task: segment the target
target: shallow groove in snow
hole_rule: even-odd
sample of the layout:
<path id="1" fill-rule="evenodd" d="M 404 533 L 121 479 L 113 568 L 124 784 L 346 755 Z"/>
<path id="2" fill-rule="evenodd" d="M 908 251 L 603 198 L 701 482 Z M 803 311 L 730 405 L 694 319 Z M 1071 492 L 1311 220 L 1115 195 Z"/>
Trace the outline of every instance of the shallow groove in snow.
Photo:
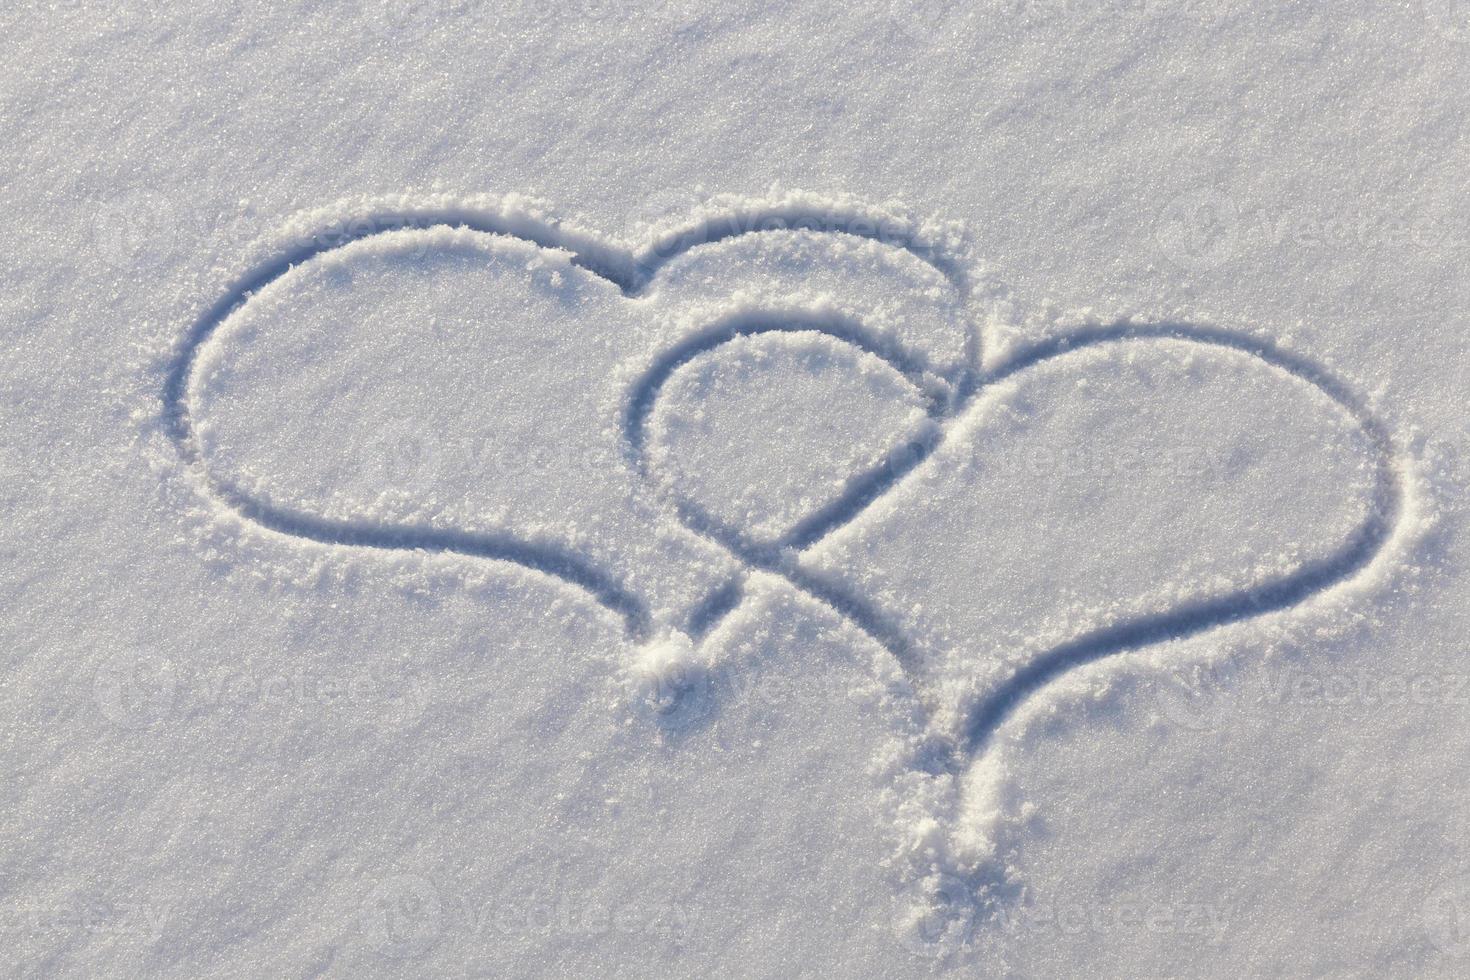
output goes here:
<path id="1" fill-rule="evenodd" d="M 1377 555 L 1393 531 L 1403 505 L 1391 437 L 1357 392 L 1313 360 L 1243 333 L 1200 324 L 1121 322 L 1017 351 L 999 365 L 982 370 L 976 328 L 966 369 L 949 379 L 931 374 L 913 353 L 856 318 L 826 310 L 753 308 L 721 317 L 662 350 L 630 386 L 619 423 L 630 467 L 653 480 L 647 428 L 663 388 L 682 366 L 738 341 L 769 334 L 815 333 L 880 359 L 921 392 L 933 425 L 849 481 L 844 492 L 773 541 L 758 541 L 688 498 L 672 499 L 670 511 L 688 531 L 723 548 L 747 571 L 773 572 L 842 615 L 886 649 L 920 682 L 923 675 L 904 627 L 839 577 L 806 566 L 802 554 L 853 523 L 936 454 L 981 392 L 1080 351 L 1140 340 L 1178 341 L 1248 356 L 1318 390 L 1359 426 L 1375 452 L 1374 495 L 1367 520 L 1341 547 L 1280 577 L 1082 633 L 1035 657 L 971 707 L 949 767 L 962 768 L 1026 699 L 1068 671 L 1123 651 L 1189 635 L 1294 605 L 1357 574 Z M 181 456 L 221 505 L 271 531 L 324 544 L 372 549 L 433 551 L 517 563 L 580 588 L 622 620 L 630 639 L 643 642 L 653 633 L 655 600 L 601 567 L 589 553 L 506 534 L 332 520 L 271 505 L 212 475 L 194 420 L 188 393 L 201 350 L 252 296 L 303 264 L 372 235 L 447 226 L 519 239 L 536 246 L 570 252 L 570 263 L 616 285 L 629 299 L 641 296 L 656 282 L 658 269 L 690 249 L 781 226 L 813 227 L 836 234 L 876 237 L 883 221 L 851 207 L 781 204 L 709 216 L 658 244 L 631 251 L 527 213 L 446 208 L 385 211 L 338 235 L 311 239 L 271 259 L 244 276 L 190 328 L 163 390 L 164 416 Z M 693 606 L 682 627 L 698 639 L 743 602 L 744 571 L 721 584 Z M 897 243 L 941 271 L 967 300 L 969 288 L 962 261 L 914 235 Z"/>

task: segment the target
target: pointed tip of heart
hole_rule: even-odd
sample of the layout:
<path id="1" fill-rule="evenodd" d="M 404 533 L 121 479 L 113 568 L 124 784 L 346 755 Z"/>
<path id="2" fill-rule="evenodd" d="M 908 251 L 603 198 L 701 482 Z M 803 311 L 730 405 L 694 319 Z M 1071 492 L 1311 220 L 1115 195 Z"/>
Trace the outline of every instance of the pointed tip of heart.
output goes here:
<path id="1" fill-rule="evenodd" d="M 690 636 L 676 629 L 664 629 L 635 650 L 632 674 L 634 702 L 666 730 L 682 730 L 690 727 L 707 714 L 711 695 L 712 675 L 707 662 Z"/>
<path id="2" fill-rule="evenodd" d="M 695 651 L 694 639 L 682 631 L 671 628 L 663 628 L 656 631 L 652 637 L 640 646 L 637 656 L 637 663 L 640 670 L 660 673 L 692 659 Z"/>

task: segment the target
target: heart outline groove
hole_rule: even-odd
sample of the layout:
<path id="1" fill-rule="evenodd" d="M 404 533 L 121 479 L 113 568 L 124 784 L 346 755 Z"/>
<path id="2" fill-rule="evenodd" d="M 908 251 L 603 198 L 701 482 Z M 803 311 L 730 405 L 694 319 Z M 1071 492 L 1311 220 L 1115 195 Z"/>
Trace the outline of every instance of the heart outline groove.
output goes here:
<path id="1" fill-rule="evenodd" d="M 326 545 L 382 550 L 435 552 L 516 563 L 574 585 L 621 619 L 628 640 L 645 644 L 655 633 L 650 600 L 572 549 L 559 549 L 499 532 L 465 533 L 417 527 L 369 526 L 302 515 L 275 507 L 216 477 L 200 444 L 188 398 L 202 348 L 262 289 L 313 259 L 380 234 L 445 227 L 517 239 L 536 247 L 567 253 L 571 264 L 613 284 L 629 299 L 643 295 L 666 265 L 695 249 L 762 233 L 793 230 L 865 239 L 902 249 L 939 273 L 958 294 L 966 325 L 964 362 L 947 376 L 934 377 L 897 343 L 852 315 L 798 308 L 757 307 L 716 319 L 660 352 L 629 389 L 620 419 L 626 465 L 651 485 L 661 480 L 649 457 L 649 424 L 665 383 L 693 360 L 739 341 L 786 333 L 816 334 L 881 361 L 909 382 L 924 399 L 931 426 L 893 449 L 840 493 L 773 541 L 755 541 L 668 485 L 659 489 L 681 528 L 721 548 L 739 568 L 691 608 L 680 628 L 698 643 L 741 604 L 750 574 L 772 573 L 846 619 L 891 654 L 912 677 L 917 671 L 909 638 L 872 603 L 837 579 L 802 566 L 799 556 L 858 519 L 943 448 L 955 423 L 983 392 L 1069 354 L 1135 340 L 1175 340 L 1246 355 L 1314 387 L 1356 422 L 1375 453 L 1370 515 L 1328 559 L 1305 564 L 1285 577 L 1084 631 L 1029 661 L 999 687 L 965 707 L 958 729 L 936 738 L 916 766 L 929 773 L 963 775 L 987 752 L 993 737 L 1031 696 L 1069 672 L 1107 657 L 1291 608 L 1358 575 L 1383 551 L 1404 514 L 1404 494 L 1392 435 L 1360 395 L 1321 364 L 1257 336 L 1206 324 L 1121 320 L 1020 346 L 987 367 L 975 310 L 982 288 L 952 234 L 860 202 L 800 196 L 712 205 L 638 249 L 624 248 L 547 217 L 517 197 L 476 205 L 443 198 L 421 203 L 402 199 L 352 215 L 302 218 L 303 233 L 246 272 L 190 326 L 165 375 L 162 422 L 183 463 L 214 502 L 265 530 Z"/>

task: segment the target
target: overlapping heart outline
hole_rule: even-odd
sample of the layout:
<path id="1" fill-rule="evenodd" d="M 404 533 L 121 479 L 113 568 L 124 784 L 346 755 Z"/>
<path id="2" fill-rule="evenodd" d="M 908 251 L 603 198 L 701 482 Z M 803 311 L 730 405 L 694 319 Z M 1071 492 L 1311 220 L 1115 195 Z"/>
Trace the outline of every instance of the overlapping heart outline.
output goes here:
<path id="1" fill-rule="evenodd" d="M 776 332 L 813 331 L 876 356 L 924 392 L 937 425 L 850 483 L 841 497 L 808 516 L 776 542 L 754 540 L 668 487 L 669 506 L 684 527 L 724 548 L 743 569 L 694 610 L 687 627 L 696 642 L 741 602 L 744 577 L 752 571 L 773 573 L 838 612 L 909 667 L 909 643 L 858 594 L 803 569 L 796 557 L 849 524 L 943 446 L 948 427 L 982 390 L 1057 357 L 1087 347 L 1143 338 L 1170 338 L 1244 353 L 1313 385 L 1359 423 L 1378 455 L 1372 516 L 1330 561 L 1305 565 L 1282 579 L 1084 633 L 1031 661 L 1002 687 L 970 707 L 962 731 L 925 764 L 954 773 L 983 754 L 990 738 L 1029 696 L 1070 670 L 1111 655 L 1282 610 L 1359 574 L 1382 550 L 1401 518 L 1403 496 L 1392 438 L 1361 397 L 1324 367 L 1258 336 L 1203 324 L 1118 321 L 1019 347 L 989 366 L 983 363 L 977 310 L 993 297 L 953 227 L 851 199 L 796 194 L 760 200 L 725 198 L 697 206 L 679 223 L 659 228 L 639 247 L 623 245 L 563 223 L 526 198 L 399 198 L 304 214 L 259 250 L 259 260 L 190 326 L 170 366 L 163 389 L 163 420 L 181 458 L 208 496 L 245 520 L 270 531 L 326 544 L 375 549 L 437 551 L 519 563 L 577 586 L 620 617 L 631 640 L 645 641 L 651 632 L 650 602 L 577 554 L 503 534 L 462 534 L 413 528 L 367 528 L 280 512 L 213 477 L 196 434 L 187 395 L 200 350 L 222 324 L 257 292 L 302 263 L 376 234 L 444 226 L 502 235 L 568 253 L 571 263 L 616 285 L 630 298 L 642 294 L 668 262 L 698 247 L 762 232 L 801 230 L 870 239 L 904 250 L 936 269 L 957 291 L 970 320 L 965 364 L 957 373 L 936 380 L 892 341 L 854 317 L 796 309 L 764 310 L 728 317 L 675 343 L 654 361 L 628 393 L 623 418 L 628 465 L 655 482 L 648 454 L 647 425 L 664 383 L 691 360 L 737 340 Z"/>

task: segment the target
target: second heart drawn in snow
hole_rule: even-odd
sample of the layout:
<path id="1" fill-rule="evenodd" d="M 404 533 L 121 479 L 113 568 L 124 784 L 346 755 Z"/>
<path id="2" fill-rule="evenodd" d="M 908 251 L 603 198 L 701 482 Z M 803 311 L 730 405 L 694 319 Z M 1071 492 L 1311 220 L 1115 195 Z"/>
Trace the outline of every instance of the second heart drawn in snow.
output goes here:
<path id="1" fill-rule="evenodd" d="M 335 546 L 448 553 L 512 562 L 574 586 L 615 614 L 651 663 L 675 680 L 656 693 L 661 722 L 674 727 L 697 715 L 679 669 L 744 600 L 752 578 L 785 582 L 837 612 L 898 660 L 926 705 L 932 736 L 915 765 L 935 773 L 963 773 L 1023 701 L 1062 674 L 1110 655 L 1289 607 L 1360 572 L 1385 545 L 1399 517 L 1401 497 L 1389 435 L 1356 393 L 1319 364 L 1256 336 L 1198 324 L 1118 322 L 997 352 L 985 348 L 988 292 L 954 230 L 850 201 L 797 196 L 706 205 L 641 246 L 620 245 L 568 227 L 516 199 L 402 202 L 302 224 L 303 233 L 264 258 L 193 325 L 165 385 L 165 419 L 182 457 L 212 498 L 269 531 Z M 369 433 L 362 446 L 342 443 L 342 432 Z"/>

